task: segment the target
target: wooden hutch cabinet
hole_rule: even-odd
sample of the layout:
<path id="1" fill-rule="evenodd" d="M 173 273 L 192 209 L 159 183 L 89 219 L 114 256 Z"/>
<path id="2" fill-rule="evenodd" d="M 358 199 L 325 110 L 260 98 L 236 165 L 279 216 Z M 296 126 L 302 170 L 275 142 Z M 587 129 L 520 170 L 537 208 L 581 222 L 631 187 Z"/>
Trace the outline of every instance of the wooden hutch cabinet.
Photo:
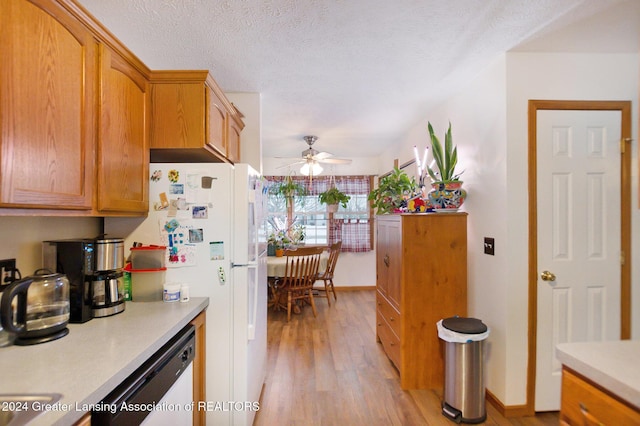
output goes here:
<path id="1" fill-rule="evenodd" d="M 377 216 L 376 259 L 377 278 L 376 315 L 377 337 L 388 356 L 400 373 L 401 387 L 405 389 L 429 389 L 442 387 L 444 374 L 442 346 L 437 335 L 436 323 L 441 319 L 457 315 L 467 316 L 467 213 L 429 213 L 424 214 L 398 214 Z"/>

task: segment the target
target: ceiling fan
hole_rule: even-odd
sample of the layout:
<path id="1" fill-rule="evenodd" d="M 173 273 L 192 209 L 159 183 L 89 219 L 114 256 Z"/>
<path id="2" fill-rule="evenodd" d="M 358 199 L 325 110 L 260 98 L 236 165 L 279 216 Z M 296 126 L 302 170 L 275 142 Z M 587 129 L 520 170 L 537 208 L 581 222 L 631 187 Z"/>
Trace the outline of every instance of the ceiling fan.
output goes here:
<path id="1" fill-rule="evenodd" d="M 335 158 L 332 153 L 324 152 L 320 152 L 313 148 L 312 146 L 319 137 L 310 135 L 302 137 L 309 147 L 302 152 L 302 158 L 294 162 L 278 167 L 279 168 L 291 166 L 298 164 L 302 164 L 300 171 L 301 174 L 308 176 L 318 175 L 323 171 L 321 164 L 349 164 L 353 161 L 350 159 Z"/>

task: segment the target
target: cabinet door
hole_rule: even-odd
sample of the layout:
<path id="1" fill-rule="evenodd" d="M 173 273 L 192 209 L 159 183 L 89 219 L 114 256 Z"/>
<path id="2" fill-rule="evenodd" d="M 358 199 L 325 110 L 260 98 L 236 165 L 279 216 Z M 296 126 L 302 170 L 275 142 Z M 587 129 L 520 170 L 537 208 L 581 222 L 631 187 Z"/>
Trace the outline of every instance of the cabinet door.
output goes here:
<path id="1" fill-rule="evenodd" d="M 89 32 L 57 3 L 49 0 L 1 0 L 0 5 L 0 149 L 0 207 L 20 207 L 89 210 L 92 206 L 93 170 L 95 147 L 95 99 L 97 76 L 97 43 Z"/>
<path id="2" fill-rule="evenodd" d="M 398 220 L 391 221 L 389 224 L 387 248 L 389 257 L 389 269 L 388 292 L 387 296 L 392 305 L 398 310 L 400 310 L 401 295 L 402 287 L 402 264 L 403 260 L 402 255 L 402 226 L 401 217 L 397 217 Z"/>
<path id="3" fill-rule="evenodd" d="M 231 162 L 236 163 L 241 161 L 240 151 L 241 137 L 241 128 L 234 119 L 228 118 L 229 124 L 227 138 L 228 148 L 227 153 L 227 157 Z"/>
<path id="4" fill-rule="evenodd" d="M 379 290 L 391 303 L 397 310 L 400 306 L 401 280 L 401 269 L 402 263 L 401 252 L 401 227 L 400 216 L 378 217 L 377 236 L 377 281 Z"/>
<path id="5" fill-rule="evenodd" d="M 207 145 L 208 145 L 226 157 L 227 153 L 226 122 L 226 110 L 220 99 L 216 95 L 211 88 L 207 85 L 206 95 L 207 99 Z"/>
<path id="6" fill-rule="evenodd" d="M 151 143 L 151 148 L 160 148 L 195 149 L 202 148 L 205 137 L 205 91 L 204 84 L 200 82 L 193 83 L 152 83 Z"/>
<path id="7" fill-rule="evenodd" d="M 377 290 L 386 298 L 388 293 L 389 269 L 389 265 L 390 259 L 388 253 L 388 235 L 389 229 L 387 221 L 377 218 L 376 245 L 376 280 Z"/>
<path id="8" fill-rule="evenodd" d="M 100 48 L 101 74 L 100 132 L 98 146 L 98 210 L 102 212 L 117 212 L 144 213 L 148 211 L 148 174 L 149 152 L 148 136 L 149 86 L 146 78 L 118 54 L 102 44 Z"/>

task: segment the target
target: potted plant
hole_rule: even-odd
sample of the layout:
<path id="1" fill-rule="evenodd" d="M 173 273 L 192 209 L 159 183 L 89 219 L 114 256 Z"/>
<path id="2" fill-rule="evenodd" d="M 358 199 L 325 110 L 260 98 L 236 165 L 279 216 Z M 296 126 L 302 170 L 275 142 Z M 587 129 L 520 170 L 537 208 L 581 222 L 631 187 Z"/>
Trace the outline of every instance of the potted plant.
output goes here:
<path id="1" fill-rule="evenodd" d="M 306 188 L 301 184 L 293 180 L 291 176 L 286 176 L 284 180 L 274 186 L 271 192 L 272 194 L 283 197 L 288 200 L 292 199 L 296 196 L 302 196 L 307 194 Z"/>
<path id="2" fill-rule="evenodd" d="M 368 200 L 372 201 L 372 205 L 376 210 L 378 214 L 384 214 L 402 211 L 403 206 L 406 206 L 406 201 L 414 192 L 416 188 L 415 177 L 409 177 L 404 171 L 394 166 L 393 171 L 389 174 L 380 179 L 378 187 L 371 191 L 368 195 Z"/>
<path id="3" fill-rule="evenodd" d="M 318 195 L 319 202 L 327 205 L 327 211 L 335 213 L 340 205 L 345 209 L 351 197 L 346 194 L 342 192 L 336 187 L 332 185 L 332 187 Z"/>
<path id="4" fill-rule="evenodd" d="M 462 187 L 463 182 L 459 180 L 460 173 L 456 174 L 455 170 L 457 163 L 457 147 L 453 145 L 451 127 L 451 122 L 446 133 L 444 147 L 436 135 L 430 122 L 428 122 L 428 129 L 430 137 L 433 156 L 437 170 L 427 167 L 428 173 L 432 180 L 432 189 L 428 196 L 431 205 L 436 209 L 440 209 L 457 210 L 462 204 L 466 196 L 466 192 Z"/>

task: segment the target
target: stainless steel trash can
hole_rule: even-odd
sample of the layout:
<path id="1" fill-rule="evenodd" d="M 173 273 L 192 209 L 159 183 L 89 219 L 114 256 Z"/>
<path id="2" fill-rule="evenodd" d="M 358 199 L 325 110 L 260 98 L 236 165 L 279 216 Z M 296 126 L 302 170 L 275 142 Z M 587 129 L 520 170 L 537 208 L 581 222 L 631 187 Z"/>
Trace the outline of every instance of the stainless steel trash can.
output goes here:
<path id="1" fill-rule="evenodd" d="M 438 326 L 438 333 L 441 339 L 445 341 L 444 380 L 444 386 L 442 408 L 443 415 L 458 423 L 480 423 L 486 421 L 484 371 L 484 341 L 488 335 L 489 329 L 481 320 L 473 318 L 452 317 L 439 321 Z"/>

